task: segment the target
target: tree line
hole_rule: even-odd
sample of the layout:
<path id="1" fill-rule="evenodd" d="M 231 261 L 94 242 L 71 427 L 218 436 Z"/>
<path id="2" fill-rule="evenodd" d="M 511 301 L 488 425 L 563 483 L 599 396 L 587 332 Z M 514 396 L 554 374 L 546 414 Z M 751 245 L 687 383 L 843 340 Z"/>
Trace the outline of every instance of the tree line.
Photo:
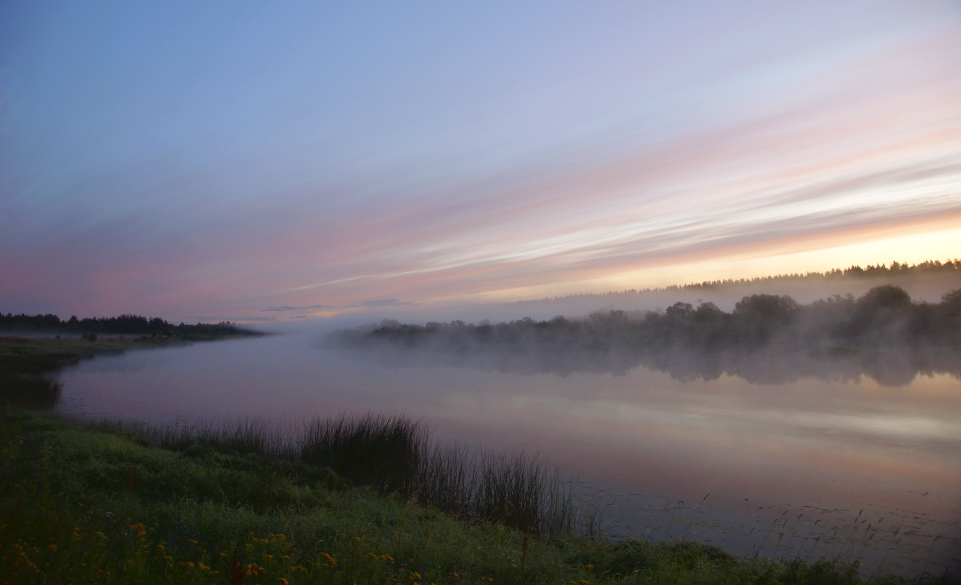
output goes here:
<path id="1" fill-rule="evenodd" d="M 936 260 L 923 262 L 911 265 L 894 261 L 888 266 L 884 264 L 861 266 L 855 265 L 842 269 L 834 269 L 823 272 L 814 272 L 787 274 L 747 279 L 730 279 L 707 281 L 679 286 L 675 285 L 666 287 L 665 290 L 677 290 L 708 289 L 733 285 L 772 283 L 786 281 L 794 282 L 803 280 L 822 281 L 829 281 L 843 279 L 903 277 L 937 274 L 952 274 L 961 277 L 961 258 L 942 262 Z"/>
<path id="2" fill-rule="evenodd" d="M 480 347 L 508 348 L 528 345 L 543 349 L 602 351 L 678 348 L 708 351 L 753 350 L 771 345 L 810 349 L 835 346 L 869 346 L 934 344 L 956 346 L 961 343 L 961 289 L 945 294 L 940 303 L 914 302 L 904 289 L 893 285 L 882 285 L 871 289 L 861 297 L 837 295 L 803 306 L 787 295 L 756 294 L 744 297 L 727 313 L 708 301 L 696 307 L 679 301 L 662 312 L 616 310 L 593 313 L 586 318 L 571 319 L 560 316 L 544 321 L 536 321 L 530 318 L 495 324 L 485 322 L 475 325 L 458 321 L 420 325 L 385 321 L 378 325 L 338 332 L 334 337 L 341 342 L 356 346 L 385 344 L 404 347 L 434 347 L 447 350 L 468 350 Z"/>
<path id="3" fill-rule="evenodd" d="M 79 319 L 73 315 L 66 321 L 53 314 L 35 315 L 0 313 L 0 330 L 78 334 L 102 334 L 143 335 L 155 337 L 171 337 L 200 336 L 204 337 L 254 334 L 228 321 L 212 324 L 203 323 L 174 325 L 158 317 L 151 318 L 135 315 L 124 315 L 101 318 L 87 318 Z"/>
<path id="4" fill-rule="evenodd" d="M 895 261 L 889 265 L 883 264 L 862 266 L 854 265 L 847 268 L 837 268 L 822 272 L 792 273 L 749 278 L 712 280 L 680 285 L 671 285 L 660 288 L 628 289 L 603 293 L 569 295 L 562 297 L 554 297 L 553 301 L 563 299 L 616 297 L 621 295 L 667 291 L 716 290 L 728 287 L 809 282 L 829 282 L 847 279 L 870 279 L 914 277 L 929 275 L 948 276 L 955 276 L 961 279 L 961 258 L 942 262 L 937 260 L 925 261 L 915 264 L 902 263 Z M 552 299 L 540 299 L 536 301 L 521 301 L 524 302 L 538 302 Z"/>

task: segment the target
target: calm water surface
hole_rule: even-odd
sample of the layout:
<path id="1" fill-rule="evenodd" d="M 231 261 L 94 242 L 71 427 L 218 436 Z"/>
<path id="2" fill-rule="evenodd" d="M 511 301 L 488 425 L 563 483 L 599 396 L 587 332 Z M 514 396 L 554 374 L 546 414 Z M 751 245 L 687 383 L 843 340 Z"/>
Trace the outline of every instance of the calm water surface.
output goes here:
<path id="1" fill-rule="evenodd" d="M 851 367 L 825 364 L 826 375 L 766 376 L 780 383 L 760 383 L 720 372 L 709 379 L 639 367 L 565 371 L 459 364 L 450 358 L 432 366 L 429 359 L 322 349 L 317 334 L 294 334 L 143 351 L 94 358 L 64 372 L 61 410 L 96 417 L 120 417 L 159 423 L 255 415 L 287 420 L 368 411 L 404 414 L 429 421 L 439 439 L 495 449 L 512 448 L 540 452 L 565 473 L 578 478 L 583 507 L 595 511 L 602 530 L 614 537 L 696 538 L 742 555 L 859 559 L 866 571 L 890 570 L 910 576 L 959 570 L 961 543 L 961 383 L 955 375 L 935 373 L 898 377 L 895 386 L 885 377 L 853 374 Z"/>

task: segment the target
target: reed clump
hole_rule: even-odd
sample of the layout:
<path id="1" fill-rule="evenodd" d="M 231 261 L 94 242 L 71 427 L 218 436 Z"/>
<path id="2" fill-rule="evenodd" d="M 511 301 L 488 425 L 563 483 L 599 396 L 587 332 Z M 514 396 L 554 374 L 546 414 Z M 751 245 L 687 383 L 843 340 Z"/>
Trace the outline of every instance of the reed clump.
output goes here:
<path id="1" fill-rule="evenodd" d="M 519 451 L 501 453 L 475 452 L 464 447 L 440 445 L 432 440 L 429 429 L 424 423 L 403 417 L 368 414 L 360 416 L 319 419 L 306 423 L 299 442 L 299 453 L 301 462 L 330 468 L 352 483 L 370 486 L 384 492 L 398 492 L 412 500 L 435 507 L 467 521 L 494 521 L 520 530 L 546 534 L 569 532 L 574 528 L 575 511 L 569 482 L 564 482 L 559 473 L 539 457 Z"/>
<path id="2" fill-rule="evenodd" d="M 429 442 L 429 432 L 423 424 L 404 417 L 376 415 L 370 413 L 357 417 L 343 416 L 336 418 L 315 419 L 305 424 L 299 447 L 300 461 L 317 466 L 329 467 L 352 483 L 374 487 L 386 492 L 407 491 L 416 483 L 425 458 Z"/>
<path id="3" fill-rule="evenodd" d="M 565 481 L 557 469 L 551 467 L 537 455 L 531 455 L 518 450 L 501 453 L 482 452 L 474 453 L 464 447 L 435 447 L 422 462 L 415 483 L 407 489 L 411 497 L 422 503 L 434 506 L 469 522 L 494 521 L 522 531 L 543 534 L 569 533 L 575 531 L 577 515 L 573 500 L 573 481 Z"/>
<path id="4" fill-rule="evenodd" d="M 261 418 L 248 418 L 187 424 L 183 419 L 169 425 L 149 425 L 119 421 L 99 421 L 88 425 L 101 430 L 116 431 L 129 435 L 146 444 L 189 454 L 205 449 L 242 454 L 259 454 L 316 469 L 328 469 L 352 485 L 370 487 L 382 493 L 396 493 L 412 501 L 437 508 L 468 523 L 495 522 L 523 531 L 539 534 L 569 533 L 575 529 L 576 517 L 571 482 L 564 481 L 559 472 L 538 456 L 516 451 L 500 453 L 472 450 L 462 446 L 440 444 L 434 440 L 426 423 L 405 417 L 367 413 L 313 419 L 298 426 Z"/>

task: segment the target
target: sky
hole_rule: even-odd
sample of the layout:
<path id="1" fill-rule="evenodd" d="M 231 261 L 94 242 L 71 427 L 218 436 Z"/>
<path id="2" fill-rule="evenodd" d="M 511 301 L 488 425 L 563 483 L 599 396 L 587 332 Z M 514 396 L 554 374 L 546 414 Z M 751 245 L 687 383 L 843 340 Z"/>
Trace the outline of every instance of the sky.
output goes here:
<path id="1" fill-rule="evenodd" d="M 0 2 L 0 311 L 88 316 L 134 313 L 180 320 L 281 320 L 405 306 L 445 307 L 873 264 L 961 258 L 961 1 L 685 2 L 284 3 Z"/>

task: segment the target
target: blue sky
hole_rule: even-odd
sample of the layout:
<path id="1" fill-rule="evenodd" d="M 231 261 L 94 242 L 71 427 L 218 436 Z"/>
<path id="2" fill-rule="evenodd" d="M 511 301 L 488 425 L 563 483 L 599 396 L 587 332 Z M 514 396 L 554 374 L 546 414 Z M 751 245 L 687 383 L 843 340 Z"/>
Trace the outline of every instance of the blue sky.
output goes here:
<path id="1" fill-rule="evenodd" d="M 186 319 L 285 317 L 278 307 L 308 307 L 297 314 L 327 314 L 394 302 L 426 305 L 517 299 L 862 264 L 961 256 L 961 4 L 944 2 L 668 3 L 486 3 L 472 7 L 442 3 L 345 5 L 306 3 L 0 3 L 0 311 L 92 314 L 147 313 Z"/>

